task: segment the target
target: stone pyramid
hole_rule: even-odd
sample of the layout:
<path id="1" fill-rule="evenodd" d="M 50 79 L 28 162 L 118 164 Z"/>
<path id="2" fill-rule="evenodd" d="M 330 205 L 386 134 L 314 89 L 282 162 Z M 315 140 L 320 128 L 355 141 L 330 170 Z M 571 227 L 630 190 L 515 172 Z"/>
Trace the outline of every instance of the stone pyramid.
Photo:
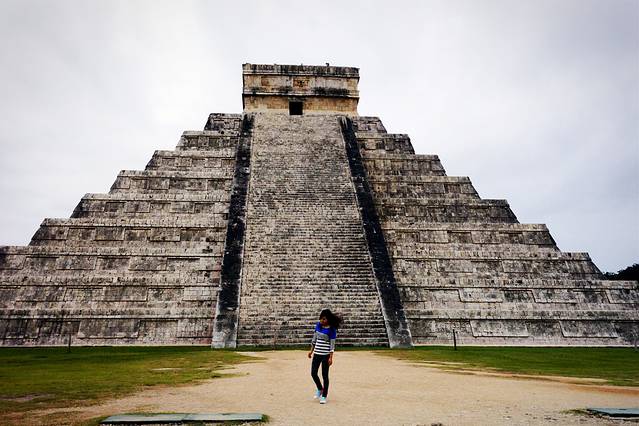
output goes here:
<path id="1" fill-rule="evenodd" d="M 343 314 L 346 322 L 339 336 L 340 344 L 408 346 L 415 344 L 450 344 L 454 329 L 459 343 L 487 345 L 631 345 L 639 334 L 639 283 L 605 280 L 586 253 L 561 253 L 545 225 L 520 224 L 506 201 L 480 199 L 469 178 L 448 176 L 436 155 L 416 155 L 407 135 L 387 133 L 379 118 L 357 116 L 359 72 L 357 68 L 244 64 L 243 114 L 210 114 L 203 131 L 185 131 L 174 151 L 156 151 L 144 171 L 121 171 L 108 194 L 85 194 L 69 219 L 45 219 L 27 247 L 0 247 L 0 335 L 3 345 L 44 345 L 179 344 L 223 346 L 308 344 L 319 311 L 326 306 Z"/>

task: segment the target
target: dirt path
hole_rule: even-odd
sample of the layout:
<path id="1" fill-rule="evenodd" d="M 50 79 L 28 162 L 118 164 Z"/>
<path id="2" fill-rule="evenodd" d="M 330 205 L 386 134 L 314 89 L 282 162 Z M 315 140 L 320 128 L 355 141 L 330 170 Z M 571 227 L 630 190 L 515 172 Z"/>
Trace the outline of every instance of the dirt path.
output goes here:
<path id="1" fill-rule="evenodd" d="M 335 363 L 331 369 L 331 386 L 328 405 L 322 406 L 312 399 L 313 385 L 308 373 L 309 362 L 304 351 L 274 351 L 254 354 L 266 358 L 263 362 L 242 364 L 230 371 L 240 375 L 215 380 L 192 386 L 151 390 L 95 406 L 78 408 L 72 417 L 79 419 L 119 413 L 143 411 L 156 412 L 260 412 L 270 415 L 271 425 L 369 425 L 430 425 L 437 422 L 446 425 L 471 425 L 486 424 L 499 425 L 556 424 L 620 424 L 612 421 L 566 413 L 565 410 L 596 406 L 615 407 L 639 406 L 639 388 L 620 388 L 571 384 L 548 381 L 451 373 L 361 351 L 335 353 Z"/>

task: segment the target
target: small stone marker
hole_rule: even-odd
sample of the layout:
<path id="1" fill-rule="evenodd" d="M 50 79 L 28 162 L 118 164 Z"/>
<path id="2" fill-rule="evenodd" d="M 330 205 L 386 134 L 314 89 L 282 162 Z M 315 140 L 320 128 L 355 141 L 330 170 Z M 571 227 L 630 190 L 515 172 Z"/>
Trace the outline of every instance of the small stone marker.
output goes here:
<path id="1" fill-rule="evenodd" d="M 639 407 L 632 408 L 587 408 L 588 411 L 592 413 L 613 417 L 635 418 L 639 418 Z"/>
<path id="2" fill-rule="evenodd" d="M 218 422 L 259 421 L 263 421 L 263 414 L 259 413 L 177 413 L 169 414 L 156 413 L 152 414 L 127 414 L 111 416 L 100 422 L 104 425 L 117 424 L 152 424 L 165 423 L 169 424 L 173 423 L 208 422 Z"/>

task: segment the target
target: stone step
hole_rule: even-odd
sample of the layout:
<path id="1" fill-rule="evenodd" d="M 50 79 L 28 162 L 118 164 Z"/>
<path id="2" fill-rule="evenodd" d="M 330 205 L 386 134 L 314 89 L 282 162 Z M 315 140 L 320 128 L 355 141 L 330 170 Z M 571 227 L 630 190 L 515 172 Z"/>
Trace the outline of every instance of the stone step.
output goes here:
<path id="1" fill-rule="evenodd" d="M 628 310 L 611 310 L 607 309 L 603 306 L 597 310 L 592 310 L 590 306 L 586 306 L 586 309 L 581 310 L 577 309 L 574 306 L 570 309 L 546 310 L 535 307 L 530 307 L 524 311 L 513 311 L 470 309 L 436 309 L 413 312 L 407 315 L 411 319 L 451 319 L 490 320 L 508 321 L 511 320 L 551 320 L 584 321 L 588 322 L 597 321 L 605 322 L 616 321 L 629 321 L 636 320 L 636 310 L 632 309 Z"/>
<path id="2" fill-rule="evenodd" d="M 204 132 L 184 132 L 184 134 L 190 133 L 221 134 L 227 133 L 240 132 L 243 115 L 241 114 L 217 113 L 211 113 L 208 117 Z"/>
<path id="3" fill-rule="evenodd" d="M 253 345 L 271 345 L 275 346 L 280 345 L 302 345 L 310 348 L 312 339 L 312 335 L 294 333 L 289 331 L 264 335 L 256 334 L 249 334 L 238 339 L 238 346 Z M 357 330 L 352 332 L 344 332 L 338 335 L 336 341 L 336 352 L 340 347 L 357 345 L 376 346 L 388 346 L 388 339 L 385 333 L 381 333 L 359 334 Z"/>
<path id="4" fill-rule="evenodd" d="M 419 184 L 399 185 L 389 189 L 387 184 L 381 184 L 379 185 L 372 185 L 381 195 L 376 198 L 379 203 L 392 203 L 396 200 L 403 200 L 406 198 L 429 198 L 445 201 L 449 201 L 453 200 L 461 202 L 476 200 L 480 199 L 478 194 L 469 190 L 461 186 L 447 186 L 424 184 Z"/>
<path id="5" fill-rule="evenodd" d="M 239 346 L 296 346 L 310 344 L 310 340 L 306 341 L 299 339 L 262 339 L 256 338 L 251 340 L 243 338 L 237 342 Z M 343 338 L 340 337 L 336 347 L 336 351 L 339 351 L 339 347 L 343 346 L 347 347 L 352 346 L 375 346 L 388 347 L 388 338 L 359 338 L 355 337 Z"/>
<path id="6" fill-rule="evenodd" d="M 94 289 L 83 291 L 74 290 L 63 293 L 31 293 L 35 296 L 17 294 L 16 297 L 34 297 L 34 299 L 17 301 L 13 304 L 4 301 L 0 302 L 3 313 L 0 320 L 27 318 L 60 318 L 63 311 L 65 320 L 83 317 L 89 318 L 102 317 L 116 318 L 139 317 L 182 318 L 213 317 L 217 294 L 206 297 L 201 295 L 199 300 L 178 289 L 160 292 L 156 289 L 145 293 L 135 294 L 107 293 Z M 119 297 L 123 298 L 118 300 L 112 300 Z"/>
<path id="7" fill-rule="evenodd" d="M 194 150 L 200 150 L 205 151 L 210 149 L 215 150 L 226 148 L 236 148 L 239 142 L 240 131 L 239 126 L 241 122 L 241 117 L 236 122 L 237 127 L 217 130 L 193 131 L 185 131 L 182 135 L 176 149 L 181 151 Z"/>
<path id="8" fill-rule="evenodd" d="M 372 280 L 364 279 L 359 276 L 353 276 L 356 280 L 347 278 L 337 277 L 330 278 L 314 277 L 309 275 L 308 278 L 303 277 L 296 280 L 290 280 L 284 279 L 278 276 L 273 278 L 253 281 L 250 286 L 246 286 L 247 291 L 251 291 L 255 290 L 264 291 L 271 289 L 278 292 L 289 293 L 301 291 L 310 289 L 309 287 L 324 291 L 329 290 L 348 290 L 348 294 L 357 295 L 357 292 L 370 293 L 374 293 L 376 289 Z"/>
<path id="9" fill-rule="evenodd" d="M 149 194 L 105 193 L 88 193 L 83 196 L 83 200 L 102 201 L 106 202 L 109 201 L 129 201 L 152 202 L 156 201 L 175 202 L 228 202 L 230 195 L 229 193 L 220 191 L 221 192 L 201 193 L 194 194 L 186 192 L 182 193 L 163 193 L 161 192 Z"/>
<path id="10" fill-rule="evenodd" d="M 414 247 L 418 249 L 426 247 L 433 248 L 439 246 L 457 250 L 474 245 L 498 248 L 503 245 L 520 245 L 544 247 L 552 247 L 557 249 L 554 240 L 545 226 L 501 223 L 483 224 L 446 223 L 438 224 L 425 224 L 420 227 L 410 228 L 396 226 L 392 223 L 388 223 L 383 232 L 390 247 Z"/>
<path id="11" fill-rule="evenodd" d="M 393 257 L 402 257 L 403 253 L 411 252 L 419 256 L 423 253 L 430 253 L 445 250 L 455 252 L 474 252 L 482 250 L 493 252 L 511 253 L 521 256 L 529 254 L 535 257 L 544 257 L 551 253 L 556 253 L 560 251 L 555 245 L 549 244 L 544 245 L 532 242 L 512 243 L 505 243 L 501 244 L 497 243 L 431 243 L 415 243 L 414 249 L 407 241 L 401 243 L 389 244 L 388 248 Z"/>
<path id="12" fill-rule="evenodd" d="M 168 257 L 190 257 L 194 256 L 209 257 L 215 257 L 217 255 L 205 252 L 199 253 L 190 253 L 185 250 L 169 250 L 164 248 L 160 248 L 144 246 L 133 246 L 129 249 L 125 249 L 117 247 L 95 247 L 91 248 L 85 247 L 78 249 L 71 247 L 24 246 L 0 246 L 0 254 L 5 255 L 29 255 L 36 256 L 59 255 L 88 256 L 145 256 Z"/>
<path id="13" fill-rule="evenodd" d="M 0 270 L 16 271 L 20 270 L 45 271 L 71 270 L 76 273 L 80 271 L 107 270 L 116 270 L 125 273 L 135 270 L 153 271 L 176 270 L 207 271 L 219 270 L 221 263 L 221 249 L 216 253 L 214 249 L 201 249 L 197 252 L 179 251 L 170 251 L 164 248 L 132 247 L 121 248 L 115 247 L 102 247 L 34 246 L 5 246 L 0 248 Z"/>
<path id="14" fill-rule="evenodd" d="M 256 343 L 268 339 L 276 339 L 293 343 L 310 345 L 312 338 L 312 331 L 315 326 L 306 326 L 300 329 L 288 328 L 282 329 L 272 328 L 262 331 L 242 330 L 242 338 L 237 340 L 240 345 L 250 342 Z M 353 339 L 366 340 L 372 339 L 381 341 L 379 343 L 388 342 L 385 329 L 377 329 L 355 328 L 353 329 L 339 329 L 336 341 L 336 346 L 343 344 Z"/>
<path id="15" fill-rule="evenodd" d="M 456 223 L 424 222 L 419 224 L 403 226 L 387 218 L 386 221 L 387 225 L 383 227 L 385 233 L 396 232 L 416 232 L 439 231 L 460 231 L 495 232 L 499 231 L 510 232 L 548 232 L 548 227 L 544 224 L 514 223 Z"/>
<path id="16" fill-rule="evenodd" d="M 277 334 L 284 332 L 312 335 L 314 327 L 317 322 L 317 315 L 303 319 L 299 318 L 293 318 L 284 322 L 281 321 L 282 316 L 264 317 L 264 321 L 256 321 L 249 323 L 240 321 L 240 329 L 245 332 L 247 336 L 272 333 Z M 386 335 L 385 326 L 383 321 L 375 319 L 376 312 L 372 312 L 372 318 L 360 318 L 354 319 L 346 318 L 338 332 L 351 332 L 356 330 L 363 335 Z"/>
<path id="17" fill-rule="evenodd" d="M 367 132 L 372 132 L 381 134 L 385 134 L 386 130 L 380 118 L 372 116 L 358 116 L 352 118 L 354 130 L 362 133 Z"/>
<path id="18" fill-rule="evenodd" d="M 459 288 L 413 287 L 401 287 L 399 291 L 405 301 L 413 303 L 419 301 L 426 303 L 439 303 L 448 305 L 459 302 L 480 303 L 488 302 L 500 303 L 504 302 L 513 303 L 529 303 L 533 302 L 540 303 L 605 303 L 634 304 L 639 303 L 639 287 L 629 288 L 616 288 L 594 287 L 584 288 L 574 287 L 553 287 L 547 285 L 541 286 L 492 288 L 464 287 Z"/>
<path id="19" fill-rule="evenodd" d="M 447 222 L 506 223 L 517 223 L 517 219 L 505 200 L 479 200 L 455 198 L 449 199 L 432 197 L 427 199 L 381 199 L 377 206 L 378 214 L 383 218 L 391 218 L 392 223 L 396 223 L 402 226 L 409 226 L 413 223 L 421 227 L 424 223 L 437 222 Z M 388 226 L 387 222 L 382 218 L 383 226 Z"/>
<path id="20" fill-rule="evenodd" d="M 601 273 L 583 272 L 559 272 L 555 270 L 548 271 L 544 273 L 539 271 L 523 272 L 514 271 L 510 272 L 493 271 L 481 272 L 451 273 L 432 271 L 428 271 L 428 277 L 423 279 L 416 275 L 415 271 L 407 271 L 395 270 L 394 274 L 399 285 L 406 285 L 411 286 L 427 282 L 427 279 L 482 279 L 509 280 L 530 280 L 539 279 L 551 281 L 574 280 L 594 280 L 601 279 Z M 426 274 L 423 270 L 420 274 Z"/>
<path id="21" fill-rule="evenodd" d="M 212 253 L 216 253 L 222 255 L 224 247 L 224 241 L 214 241 L 204 242 L 159 240 L 152 240 L 144 239 L 132 240 L 128 239 L 122 240 L 93 240 L 69 239 L 65 240 L 57 239 L 41 239 L 30 241 L 30 246 L 49 247 L 55 248 L 71 246 L 78 249 L 94 247 L 103 248 L 120 248 L 124 249 L 135 248 L 143 248 L 160 249 L 175 251 L 182 251 L 189 254 Z"/>
<path id="22" fill-rule="evenodd" d="M 361 319 L 365 321 L 379 312 L 379 304 L 375 304 L 375 299 L 368 303 L 352 303 L 348 305 L 348 309 L 344 308 L 348 303 L 348 300 L 335 300 L 331 299 L 323 300 L 294 300 L 283 296 L 280 300 L 274 300 L 267 298 L 262 298 L 244 301 L 245 306 L 253 305 L 253 310 L 261 316 L 268 314 L 272 311 L 268 309 L 260 309 L 261 303 L 286 303 L 287 309 L 278 312 L 286 314 L 288 316 L 293 312 L 297 315 L 308 315 L 312 318 L 317 316 L 318 308 L 329 306 L 352 319 Z"/>
<path id="23" fill-rule="evenodd" d="M 425 185 L 429 184 L 433 185 L 438 184 L 442 186 L 464 186 L 468 188 L 470 192 L 475 193 L 472 183 L 469 177 L 465 176 L 427 176 L 393 175 L 378 177 L 372 175 L 367 178 L 371 184 L 388 184 L 390 188 L 402 185 L 419 184 Z"/>
<path id="24" fill-rule="evenodd" d="M 157 217 L 161 218 L 172 217 L 179 217 L 196 221 L 216 220 L 225 222 L 230 198 L 228 192 L 222 191 L 210 191 L 206 193 L 187 193 L 182 194 L 174 193 L 152 193 L 148 194 L 134 193 L 86 194 L 77 206 L 72 214 L 72 218 L 110 218 L 115 219 L 124 217 L 132 219 L 136 218 Z M 213 214 L 213 218 L 208 217 Z"/>
<path id="25" fill-rule="evenodd" d="M 156 170 L 121 170 L 118 174 L 118 178 L 129 178 L 130 180 L 139 179 L 167 179 L 171 180 L 176 179 L 233 179 L 233 169 L 228 171 L 218 167 L 210 170 L 201 171 L 199 170 L 188 170 L 184 171 L 174 170 L 164 170 L 160 169 Z M 165 189 L 161 187 L 157 189 Z"/>
<path id="26" fill-rule="evenodd" d="M 95 270 L 83 273 L 73 270 L 58 270 L 53 273 L 42 273 L 42 271 L 21 271 L 13 269 L 0 269 L 0 286 L 12 287 L 24 285 L 30 285 L 88 287 L 99 285 L 144 286 L 171 287 L 189 285 L 212 285 L 217 286 L 219 282 L 219 271 L 141 271 L 137 270 L 129 271 L 125 274 L 117 270 Z"/>
<path id="27" fill-rule="evenodd" d="M 459 302 L 455 301 L 451 302 L 432 302 L 416 300 L 404 300 L 404 307 L 406 315 L 410 317 L 419 317 L 420 313 L 437 309 L 468 311 L 467 318 L 474 318 L 471 314 L 478 311 L 499 314 L 505 310 L 512 311 L 538 312 L 541 319 L 545 315 L 551 319 L 555 312 L 572 311 L 594 312 L 598 310 L 620 312 L 635 312 L 639 307 L 639 302 L 625 303 L 614 303 L 602 296 L 591 302 L 578 301 L 566 302 L 556 301 L 558 302 L 538 302 L 532 298 L 527 302 L 515 302 L 505 301 L 491 302 L 473 301 Z M 585 317 L 581 319 L 589 319 Z"/>
<path id="28" fill-rule="evenodd" d="M 348 310 L 355 312 L 360 312 L 362 308 L 377 308 L 377 294 L 371 292 L 360 296 L 359 300 L 353 300 L 352 296 L 349 292 L 328 294 L 325 296 L 292 294 L 283 292 L 277 293 L 259 292 L 261 293 L 243 293 L 241 296 L 246 304 L 251 304 L 260 305 L 262 302 L 276 305 L 279 302 L 286 302 L 286 310 L 294 305 L 296 311 L 312 311 L 316 310 L 317 304 L 327 304 L 341 311 Z"/>
<path id="29" fill-rule="evenodd" d="M 596 289 L 602 288 L 605 289 L 616 289 L 620 288 L 629 289 L 634 289 L 639 288 L 639 284 L 635 281 L 609 280 L 599 279 L 595 278 L 591 279 L 570 279 L 556 278 L 558 279 L 536 277 L 532 278 L 518 277 L 491 277 L 463 276 L 457 276 L 447 277 L 425 276 L 421 279 L 410 284 L 406 283 L 402 285 L 402 288 L 428 288 L 432 287 L 443 288 L 557 288 Z"/>
<path id="30" fill-rule="evenodd" d="M 139 287 L 169 289 L 188 287 L 209 287 L 218 292 L 219 275 L 207 275 L 198 271 L 189 273 L 181 274 L 179 278 L 171 276 L 170 273 L 146 274 L 133 271 L 123 274 L 119 271 L 119 276 L 105 276 L 97 271 L 80 276 L 60 273 L 60 271 L 45 276 L 26 274 L 13 274 L 9 275 L 0 273 L 0 291 L 16 290 L 27 287 L 32 291 L 36 291 L 40 288 L 44 291 L 54 289 L 59 290 L 63 287 L 84 288 L 107 287 L 123 287 L 132 288 Z"/>
<path id="31" fill-rule="evenodd" d="M 287 264 L 291 264 L 301 266 L 307 264 L 313 264 L 323 269 L 326 264 L 318 265 L 318 261 L 325 262 L 334 265 L 346 266 L 361 269 L 371 269 L 370 262 L 366 256 L 366 253 L 358 253 L 347 250 L 345 254 L 338 250 L 316 251 L 309 250 L 304 252 L 273 251 L 267 252 L 261 252 L 259 255 L 249 258 L 254 260 L 265 259 L 276 259 Z M 265 265 L 261 265 L 262 269 L 269 270 L 273 266 Z M 358 249 L 365 249 L 365 246 Z"/>
<path id="32" fill-rule="evenodd" d="M 223 175 L 233 175 L 235 166 L 235 158 L 236 150 L 233 148 L 223 148 L 218 150 L 200 151 L 193 150 L 189 151 L 155 151 L 151 159 L 146 166 L 145 170 L 186 171 L 209 171 L 214 170 L 222 172 Z"/>
<path id="33" fill-rule="evenodd" d="M 374 153 L 378 154 L 382 153 L 403 154 L 414 154 L 414 150 L 408 135 L 400 134 L 394 134 L 370 132 L 362 132 L 358 130 L 355 130 L 355 134 L 362 156 L 365 156 L 369 153 Z M 354 125 L 355 129 L 358 126 Z"/>
<path id="34" fill-rule="evenodd" d="M 176 151 L 184 152 L 195 151 L 208 151 L 217 152 L 228 149 L 235 150 L 239 142 L 239 136 L 216 136 L 214 137 L 192 137 L 182 138 L 176 148 Z"/>
<path id="35" fill-rule="evenodd" d="M 197 220 L 170 215 L 165 217 L 137 218 L 124 217 L 112 218 L 97 218 L 93 219 L 79 218 L 47 218 L 43 220 L 42 225 L 52 227 L 60 226 L 71 227 L 88 227 L 92 228 L 101 227 L 121 227 L 172 228 L 214 228 L 225 229 L 226 224 L 214 218 L 203 216 L 196 218 Z"/>
<path id="36" fill-rule="evenodd" d="M 110 193 L 135 193 L 144 194 L 160 192 L 173 193 L 193 192 L 198 193 L 205 193 L 208 191 L 230 191 L 232 186 L 233 173 L 215 170 L 216 171 L 198 172 L 190 171 L 186 172 L 174 171 L 152 170 L 136 171 L 126 170 L 120 172 L 111 188 Z"/>
<path id="37" fill-rule="evenodd" d="M 533 251 L 525 251 L 514 253 L 506 251 L 500 251 L 492 250 L 493 246 L 483 247 L 479 250 L 455 250 L 447 248 L 447 246 L 440 245 L 433 249 L 402 253 L 392 257 L 396 260 L 402 260 L 408 262 L 412 261 L 433 260 L 449 260 L 453 261 L 466 260 L 479 260 L 484 261 L 497 260 L 501 261 L 512 260 L 517 260 L 527 261 L 531 260 L 548 261 L 591 261 L 590 256 L 584 252 L 572 252 L 550 251 L 543 252 Z"/>
<path id="38" fill-rule="evenodd" d="M 180 247 L 185 250 L 212 247 L 224 243 L 226 232 L 226 223 L 218 218 L 212 217 L 201 217 L 202 222 L 176 217 L 165 218 L 157 217 L 153 218 L 119 218 L 115 219 L 103 218 L 96 220 L 82 218 L 60 219 L 45 219 L 38 230 L 32 238 L 30 245 L 61 245 L 68 244 L 78 246 L 94 245 L 99 246 L 122 246 L 147 245 L 151 246 L 165 244 L 164 248 L 171 250 Z"/>

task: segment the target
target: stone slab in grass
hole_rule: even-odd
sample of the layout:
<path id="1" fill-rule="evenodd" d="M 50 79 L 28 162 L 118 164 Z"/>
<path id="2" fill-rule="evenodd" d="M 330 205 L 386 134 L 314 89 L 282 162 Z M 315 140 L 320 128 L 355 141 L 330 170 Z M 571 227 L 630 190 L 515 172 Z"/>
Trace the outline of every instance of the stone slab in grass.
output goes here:
<path id="1" fill-rule="evenodd" d="M 259 413 L 179 413 L 167 414 L 157 413 L 155 414 L 124 414 L 111 416 L 101 421 L 101 424 L 105 425 L 120 424 L 118 425 L 135 424 L 154 424 L 163 423 L 167 424 L 176 423 L 203 422 L 209 422 L 254 421 L 263 421 L 263 414 Z"/>
<path id="2" fill-rule="evenodd" d="M 611 417 L 637 418 L 639 418 L 639 407 L 635 407 L 631 408 L 588 408 L 587 411 L 594 413 Z"/>

